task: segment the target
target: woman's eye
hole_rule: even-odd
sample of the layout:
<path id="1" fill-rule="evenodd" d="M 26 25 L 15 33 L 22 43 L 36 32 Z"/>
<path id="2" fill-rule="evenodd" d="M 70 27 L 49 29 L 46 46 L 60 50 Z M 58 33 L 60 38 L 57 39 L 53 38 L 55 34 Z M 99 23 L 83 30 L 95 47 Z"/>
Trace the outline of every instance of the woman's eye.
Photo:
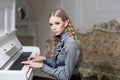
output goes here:
<path id="1" fill-rule="evenodd" d="M 49 25 L 51 26 L 54 25 L 50 23 Z"/>
<path id="2" fill-rule="evenodd" d="M 55 24 L 59 25 L 61 23 L 57 22 Z"/>

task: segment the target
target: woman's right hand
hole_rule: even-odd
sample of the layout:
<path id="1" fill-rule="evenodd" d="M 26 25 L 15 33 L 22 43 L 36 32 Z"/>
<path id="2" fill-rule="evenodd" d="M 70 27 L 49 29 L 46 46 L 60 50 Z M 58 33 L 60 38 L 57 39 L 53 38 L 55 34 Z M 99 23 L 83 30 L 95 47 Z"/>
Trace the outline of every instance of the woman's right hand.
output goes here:
<path id="1" fill-rule="evenodd" d="M 28 59 L 28 61 L 35 61 L 36 62 L 46 60 L 46 57 L 44 56 L 30 56 Z"/>

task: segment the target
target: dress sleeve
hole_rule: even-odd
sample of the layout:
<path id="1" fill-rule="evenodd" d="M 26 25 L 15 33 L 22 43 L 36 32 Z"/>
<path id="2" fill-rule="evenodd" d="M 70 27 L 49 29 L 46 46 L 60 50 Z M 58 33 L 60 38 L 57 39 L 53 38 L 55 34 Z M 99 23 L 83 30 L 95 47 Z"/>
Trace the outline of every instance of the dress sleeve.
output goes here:
<path id="1" fill-rule="evenodd" d="M 44 64 L 46 64 L 51 67 L 54 67 L 55 65 L 55 61 L 52 59 L 48 58 L 42 62 L 44 62 Z"/>
<path id="2" fill-rule="evenodd" d="M 78 57 L 80 54 L 80 45 L 79 47 L 78 43 L 72 42 L 74 43 L 68 44 L 66 51 L 65 65 L 63 66 L 59 66 L 56 68 L 51 67 L 48 65 L 44 63 L 42 67 L 42 70 L 47 73 L 55 77 L 59 80 L 70 80 L 71 77 L 75 67 L 76 63 L 78 59 Z"/>

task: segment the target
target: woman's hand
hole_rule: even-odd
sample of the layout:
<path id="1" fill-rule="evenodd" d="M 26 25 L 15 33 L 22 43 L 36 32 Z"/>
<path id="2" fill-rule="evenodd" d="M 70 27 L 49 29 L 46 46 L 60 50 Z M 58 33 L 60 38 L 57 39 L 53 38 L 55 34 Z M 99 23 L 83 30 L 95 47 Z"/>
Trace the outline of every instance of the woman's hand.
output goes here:
<path id="1" fill-rule="evenodd" d="M 38 61 L 36 62 L 46 60 L 46 57 L 44 56 L 30 56 L 28 59 L 28 61 L 35 61 L 33 62 Z"/>
<path id="2" fill-rule="evenodd" d="M 28 61 L 24 61 L 20 63 L 23 64 L 26 66 L 34 68 L 41 68 L 43 64 L 44 63 L 40 63 L 44 60 L 46 60 L 46 57 L 44 56 L 30 56 L 28 59 Z"/>
<path id="3" fill-rule="evenodd" d="M 44 63 L 30 61 L 24 61 L 20 63 L 23 64 L 28 67 L 37 68 L 41 68 L 43 64 Z"/>

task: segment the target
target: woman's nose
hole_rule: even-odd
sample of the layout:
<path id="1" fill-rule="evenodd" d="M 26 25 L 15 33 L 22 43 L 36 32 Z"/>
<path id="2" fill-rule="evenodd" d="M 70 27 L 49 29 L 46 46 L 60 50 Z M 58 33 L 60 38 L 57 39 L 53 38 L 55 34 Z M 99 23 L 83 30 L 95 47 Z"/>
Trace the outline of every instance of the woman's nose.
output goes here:
<path id="1" fill-rule="evenodd" d="M 51 27 L 53 31 L 54 29 L 55 31 L 56 27 L 54 25 Z"/>

